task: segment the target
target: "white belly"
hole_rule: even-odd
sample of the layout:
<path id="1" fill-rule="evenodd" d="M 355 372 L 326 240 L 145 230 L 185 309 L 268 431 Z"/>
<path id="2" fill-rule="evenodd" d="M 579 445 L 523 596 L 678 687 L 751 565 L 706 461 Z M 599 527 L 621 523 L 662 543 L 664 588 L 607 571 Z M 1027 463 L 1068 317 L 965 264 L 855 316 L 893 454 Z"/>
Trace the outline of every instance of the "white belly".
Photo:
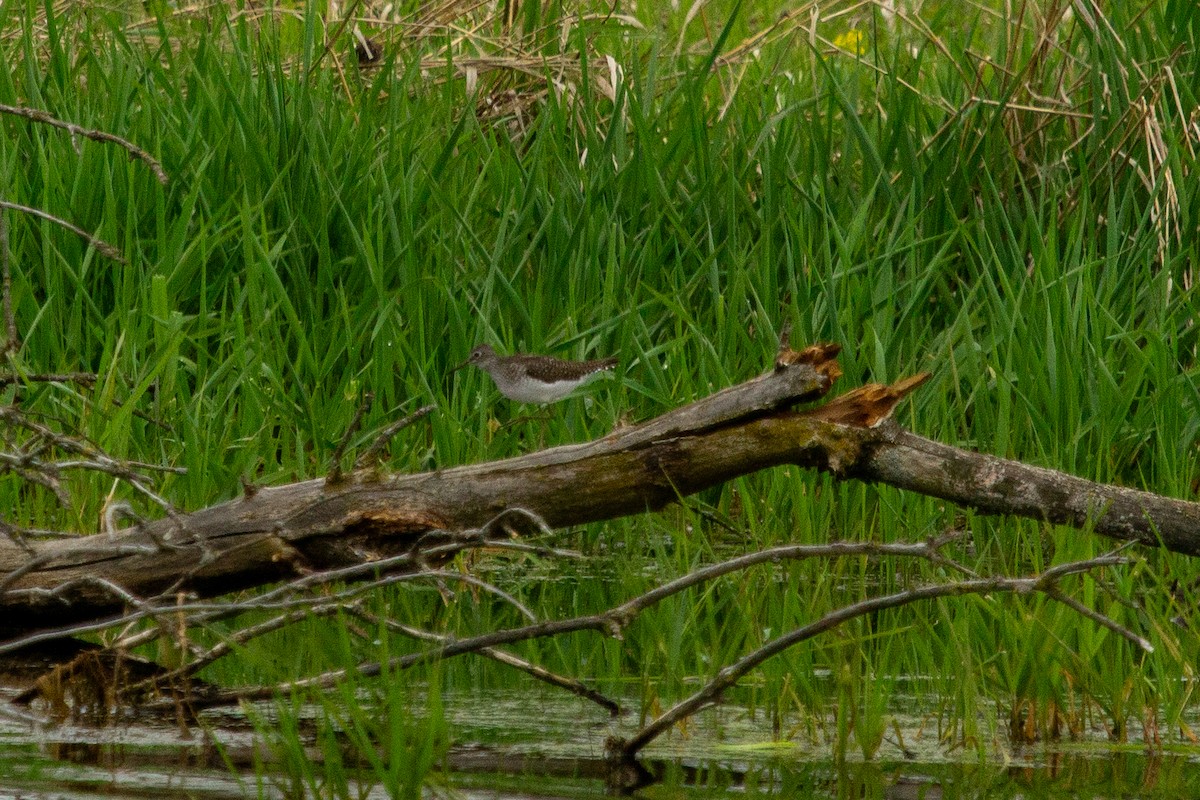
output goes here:
<path id="1" fill-rule="evenodd" d="M 525 377 L 500 387 L 503 394 L 515 402 L 534 404 L 545 404 L 555 402 L 566 397 L 577 387 L 582 384 L 585 380 L 565 381 L 560 381 L 548 383 L 533 379 Z"/>

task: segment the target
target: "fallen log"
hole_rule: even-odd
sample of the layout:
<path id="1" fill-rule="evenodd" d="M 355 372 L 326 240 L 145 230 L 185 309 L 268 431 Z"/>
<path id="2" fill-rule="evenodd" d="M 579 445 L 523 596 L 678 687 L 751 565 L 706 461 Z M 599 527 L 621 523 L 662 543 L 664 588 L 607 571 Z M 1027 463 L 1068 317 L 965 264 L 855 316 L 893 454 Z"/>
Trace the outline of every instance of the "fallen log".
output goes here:
<path id="1" fill-rule="evenodd" d="M 0 611 L 6 640 L 51 627 L 111 621 L 138 604 L 160 607 L 174 596 L 211 597 L 321 571 L 375 563 L 409 552 L 418 556 L 400 569 L 423 569 L 420 553 L 445 543 L 457 531 L 484 527 L 508 509 L 522 509 L 554 528 L 656 510 L 685 496 L 762 469 L 787 464 L 832 471 L 840 477 L 881 482 L 948 500 L 987 514 L 1010 514 L 1070 525 L 1116 539 L 1137 541 L 1192 555 L 1200 554 L 1200 504 L 1095 482 L 934 442 L 901 429 L 889 417 L 896 404 L 929 376 L 917 376 L 890 386 L 865 386 L 807 412 L 792 407 L 821 398 L 839 374 L 834 346 L 815 346 L 799 352 L 784 348 L 772 372 L 589 443 L 557 447 L 510 459 L 410 475 L 393 475 L 371 470 L 255 490 L 220 505 L 78 540 L 57 540 L 26 546 L 0 540 Z"/>

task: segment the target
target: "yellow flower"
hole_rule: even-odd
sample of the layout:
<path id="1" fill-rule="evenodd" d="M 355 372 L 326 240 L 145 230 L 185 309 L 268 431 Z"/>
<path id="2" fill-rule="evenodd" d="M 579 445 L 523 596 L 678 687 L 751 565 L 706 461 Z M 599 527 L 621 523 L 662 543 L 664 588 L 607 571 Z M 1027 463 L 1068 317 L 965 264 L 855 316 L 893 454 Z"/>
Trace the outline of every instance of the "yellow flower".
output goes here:
<path id="1" fill-rule="evenodd" d="M 833 40 L 833 44 L 840 49 L 851 51 L 858 55 L 862 55 L 866 51 L 865 42 L 865 36 L 861 30 L 855 29 L 851 29 L 843 33 L 835 36 Z"/>

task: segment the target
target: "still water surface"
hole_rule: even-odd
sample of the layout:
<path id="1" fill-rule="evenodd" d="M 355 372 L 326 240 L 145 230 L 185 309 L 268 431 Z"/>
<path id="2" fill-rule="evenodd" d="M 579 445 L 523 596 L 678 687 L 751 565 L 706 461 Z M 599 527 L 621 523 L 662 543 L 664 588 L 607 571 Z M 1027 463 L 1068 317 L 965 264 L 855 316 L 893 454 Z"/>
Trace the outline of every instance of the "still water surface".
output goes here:
<path id="1" fill-rule="evenodd" d="M 822 800 L 870 798 L 893 800 L 1124 798 L 1200 799 L 1200 746 L 1176 745 L 1153 749 L 1137 743 L 1115 746 L 1096 735 L 1089 741 L 1013 749 L 997 734 L 986 744 L 968 749 L 941 744 L 928 715 L 898 713 L 876 760 L 836 762 L 829 744 L 809 732 L 786 741 L 771 741 L 768 724 L 741 708 L 710 710 L 646 750 L 645 757 L 666 770 L 665 783 L 639 791 L 645 798 L 690 798 L 768 796 Z M 184 733 L 176 729 L 133 725 L 104 730 L 67 726 L 43 729 L 15 719 L 0 719 L 0 798 L 83 800 L 142 798 L 284 798 L 296 795 L 264 762 L 258 736 L 240 713 L 206 715 L 203 728 Z M 426 797 L 509 800 L 520 798 L 585 798 L 605 796 L 602 781 L 564 776 L 601 759 L 606 736 L 632 734 L 638 723 L 635 713 L 614 721 L 590 705 L 551 691 L 534 690 L 478 692 L 445 697 L 445 713 L 455 737 L 451 773 L 437 778 Z M 387 797 L 381 788 L 361 784 L 352 795 L 363 800 Z"/>

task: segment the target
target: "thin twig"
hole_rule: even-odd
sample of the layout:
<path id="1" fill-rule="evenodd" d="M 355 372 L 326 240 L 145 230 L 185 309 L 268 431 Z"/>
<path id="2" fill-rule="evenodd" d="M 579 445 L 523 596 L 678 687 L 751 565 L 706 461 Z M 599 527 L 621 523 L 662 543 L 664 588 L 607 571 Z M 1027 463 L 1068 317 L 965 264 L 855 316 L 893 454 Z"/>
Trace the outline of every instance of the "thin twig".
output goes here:
<path id="1" fill-rule="evenodd" d="M 581 552 L 574 550 L 537 545 L 519 541 L 501 541 L 488 542 L 487 547 L 491 550 L 508 550 L 540 557 L 577 560 L 582 560 L 586 558 Z"/>
<path id="2" fill-rule="evenodd" d="M 1151 653 L 1155 648 L 1148 640 L 1134 633 L 1106 615 L 1089 608 L 1075 599 L 1064 593 L 1056 587 L 1051 587 L 1040 590 L 1049 597 L 1067 606 L 1081 615 L 1127 639 L 1144 652 Z"/>
<path id="3" fill-rule="evenodd" d="M 0 112 L 23 117 L 32 121 L 63 129 L 71 133 L 95 141 L 115 144 L 125 149 L 129 153 L 130 158 L 142 161 L 153 171 L 158 181 L 164 186 L 169 183 L 169 179 L 160 162 L 144 150 L 119 136 L 100 130 L 84 128 L 75 124 L 61 120 L 40 109 L 0 104 Z"/>
<path id="4" fill-rule="evenodd" d="M 313 60 L 306 77 L 310 77 L 325 57 L 330 51 L 353 16 L 362 0 L 353 0 L 350 8 L 345 11 L 342 17 L 332 35 L 328 37 L 326 44 L 318 58 Z"/>
<path id="5" fill-rule="evenodd" d="M 23 375 L 19 374 L 0 374 L 0 388 L 19 383 L 76 383 L 86 386 L 92 386 L 97 380 L 97 374 L 88 372 L 73 372 L 71 373 L 43 373 Z M 9 343 L 15 340 L 15 322 L 9 332 L 10 336 Z M 11 313 L 11 309 L 6 292 L 6 305 L 5 312 L 6 316 Z M 6 324 L 11 320 L 6 319 Z"/>
<path id="6" fill-rule="evenodd" d="M 44 553 L 29 560 L 19 567 L 4 574 L 0 581 L 0 596 L 6 594 L 9 587 L 23 576 L 61 558 L 71 556 L 79 558 L 87 557 L 106 558 L 136 555 L 140 556 L 153 555 L 162 549 L 148 545 L 130 544 L 116 545 L 107 543 L 102 545 L 97 545 L 98 537 L 88 537 L 71 537 L 82 543 L 79 546 L 53 553 Z M 12 591 L 14 595 L 29 596 L 51 596 L 62 593 L 66 588 L 87 583 L 91 578 L 87 576 L 70 581 L 66 581 L 49 590 L 39 587 Z M 10 642 L 1 642 L 0 653 L 6 652 Z"/>
<path id="7" fill-rule="evenodd" d="M 12 302 L 12 288 L 7 213 L 0 209 L 0 271 L 2 273 L 3 310 L 6 337 L 3 348 L 5 354 L 10 355 L 19 349 L 20 344 Z"/>
<path id="8" fill-rule="evenodd" d="M 519 542 L 491 540 L 491 530 L 498 519 L 512 514 L 510 509 L 491 521 L 483 528 L 455 534 L 436 532 L 451 537 L 449 542 L 433 547 L 416 548 L 417 552 L 408 552 L 377 561 L 309 574 L 265 593 L 243 601 L 228 603 L 192 603 L 182 608 L 190 614 L 186 621 L 189 626 L 206 625 L 250 611 L 304 607 L 313 602 L 311 596 L 295 597 L 300 593 L 335 583 L 359 581 L 368 573 L 386 576 L 351 586 L 335 595 L 321 597 L 323 602 L 333 601 L 343 603 L 364 593 L 416 578 L 451 574 L 457 579 L 463 579 L 460 573 L 442 573 L 435 570 L 395 575 L 388 574 L 400 569 L 418 566 L 427 561 L 446 558 L 464 550 L 485 546 L 559 557 L 579 557 L 575 552 L 534 546 Z M 155 638 L 144 632 L 139 632 L 123 639 L 112 646 L 130 650 Z M 533 616 L 524 606 L 517 604 L 518 610 L 529 619 Z M 39 564 L 22 566 L 21 573 L 43 565 Z M 8 645 L 0 645 L 0 655 Z M 15 579 L 6 577 L 6 584 Z"/>
<path id="9" fill-rule="evenodd" d="M 2 535 L 19 546 L 28 554 L 32 556 L 36 553 L 36 549 L 31 546 L 27 541 L 27 534 L 25 530 L 17 526 L 12 525 L 0 517 L 0 535 Z"/>
<path id="10" fill-rule="evenodd" d="M 113 458 L 89 443 L 60 433 L 45 425 L 31 419 L 14 406 L 0 406 L 0 422 L 25 430 L 44 442 L 65 452 L 83 457 L 75 460 L 43 461 L 30 455 L 22 456 L 12 467 L 29 480 L 41 482 L 54 491 L 58 474 L 71 469 L 89 470 L 109 474 L 124 481 L 164 510 L 173 519 L 180 520 L 178 512 L 170 502 L 160 496 L 149 487 L 150 478 L 137 472 L 130 464 Z"/>
<path id="11" fill-rule="evenodd" d="M 385 576 L 374 580 L 357 583 L 335 594 L 321 597 L 321 602 L 347 602 L 367 592 L 395 584 L 423 578 L 450 579 L 471 583 L 470 579 L 457 572 L 430 571 L 387 574 L 401 568 L 418 565 L 423 558 L 413 553 L 406 553 L 388 559 L 307 575 L 261 595 L 235 602 L 190 603 L 180 608 L 189 614 L 186 621 L 189 626 L 208 624 L 245 613 L 309 607 L 315 600 L 310 596 L 296 596 L 299 592 L 345 581 L 360 581 L 365 574 L 379 573 Z M 424 557 L 450 555 L 465 549 L 491 544 L 478 532 L 473 532 L 468 536 L 425 551 Z M 141 632 L 128 637 L 113 645 L 130 649 L 150 641 L 153 637 Z M 23 640 L 16 643 L 0 643 L 0 654 L 17 647 Z M 526 616 L 531 615 L 528 610 L 518 604 L 518 609 Z M 124 619 L 133 622 L 138 617 L 135 612 Z"/>
<path id="12" fill-rule="evenodd" d="M 538 680 L 589 700 L 599 705 L 615 717 L 622 713 L 621 706 L 615 701 L 578 680 L 554 673 L 506 651 L 495 648 L 485 647 L 475 652 L 479 655 L 494 660 L 523 672 Z M 391 631 L 422 641 L 446 644 L 452 641 L 451 637 L 400 623 L 355 608 L 353 613 L 367 623 L 373 625 L 382 625 Z"/>
<path id="13" fill-rule="evenodd" d="M 197 672 L 225 656 L 237 646 L 243 646 L 253 640 L 306 620 L 328 616 L 344 611 L 353 613 L 357 608 L 357 603 L 347 604 L 337 601 L 310 606 L 276 616 L 264 621 L 223 636 L 222 640 L 178 668 L 123 687 L 123 691 L 131 696 L 155 685 L 167 685 L 194 677 Z M 110 651 L 126 649 L 126 639 L 109 646 Z"/>
<path id="14" fill-rule="evenodd" d="M 930 558 L 931 544 L 927 542 L 912 544 L 881 544 L 866 542 L 835 542 L 824 545 L 799 545 L 779 547 L 730 559 L 684 576 L 601 613 L 560 620 L 541 622 L 521 627 L 491 632 L 468 638 L 453 640 L 425 651 L 392 658 L 386 665 L 376 662 L 365 662 L 350 668 L 334 670 L 277 686 L 265 686 L 229 691 L 203 699 L 204 705 L 217 706 L 271 698 L 282 692 L 319 688 L 330 688 L 352 675 L 374 678 L 386 670 L 403 670 L 421 663 L 427 663 L 478 651 L 482 648 L 588 630 L 593 630 L 620 638 L 623 630 L 642 611 L 668 597 L 704 581 L 755 565 L 783 560 L 870 554 Z"/>
<path id="15" fill-rule="evenodd" d="M 436 405 L 431 404 L 422 407 L 407 416 L 385 428 L 372 443 L 356 460 L 354 466 L 355 470 L 361 469 L 378 454 L 397 433 L 435 410 Z"/>
<path id="16" fill-rule="evenodd" d="M 720 670 L 715 678 L 637 732 L 634 737 L 618 745 L 614 754 L 624 759 L 630 759 L 645 746 L 680 721 L 717 702 L 722 694 L 744 676 L 770 658 L 801 642 L 808 640 L 851 619 L 886 609 L 899 607 L 920 601 L 942 597 L 1003 592 L 1020 594 L 1038 592 L 1050 595 L 1057 590 L 1057 581 L 1063 577 L 1103 567 L 1129 563 L 1128 559 L 1110 554 L 1086 560 L 1060 565 L 1033 577 L 1017 578 L 991 578 L 927 585 L 880 597 L 874 597 L 836 609 L 817 620 L 770 641 Z M 1149 646 L 1145 640 L 1107 617 L 1104 626 L 1121 634 L 1136 644 Z M 1087 618 L 1099 620 L 1100 612 L 1090 612 Z"/>
<path id="17" fill-rule="evenodd" d="M 176 604 L 170 591 L 141 602 L 136 610 L 91 621 L 43 631 L 0 643 L 0 655 L 16 651 L 42 642 L 74 637 L 132 623 L 166 614 L 189 613 L 184 623 L 192 627 L 202 622 L 217 621 L 250 611 L 301 609 L 310 608 L 315 600 L 311 597 L 284 599 L 268 603 L 259 602 L 257 598 L 241 602 L 225 603 L 189 603 L 181 606 Z M 448 572 L 398 574 L 372 582 L 359 584 L 330 596 L 326 600 L 343 603 L 367 591 L 400 582 L 429 577 L 471 582 L 460 573 Z M 115 642 L 113 648 L 128 649 L 158 638 L 155 631 L 141 631 Z M 60 595 L 68 589 L 89 583 L 89 579 L 84 578 L 64 583 L 51 592 L 46 590 L 16 590 L 14 594 Z"/>
<path id="18" fill-rule="evenodd" d="M 39 209 L 6 201 L 0 201 L 0 207 L 18 211 L 55 223 L 82 238 L 102 254 L 122 264 L 127 264 L 125 259 L 116 247 L 92 235 L 74 224 Z"/>
<path id="19" fill-rule="evenodd" d="M 369 391 L 364 393 L 362 401 L 331 458 L 331 465 L 326 477 L 326 485 L 338 484 L 342 479 L 341 460 L 351 439 L 358 429 L 364 416 L 370 408 L 375 395 Z"/>
<path id="20" fill-rule="evenodd" d="M 539 534 L 546 536 L 552 535 L 553 531 L 541 516 L 531 510 L 515 506 L 503 510 L 482 526 L 479 530 L 490 539 L 501 541 L 515 533 L 519 535 L 534 535 L 528 531 L 524 531 L 513 525 L 513 520 L 519 520 L 529 524 Z"/>

